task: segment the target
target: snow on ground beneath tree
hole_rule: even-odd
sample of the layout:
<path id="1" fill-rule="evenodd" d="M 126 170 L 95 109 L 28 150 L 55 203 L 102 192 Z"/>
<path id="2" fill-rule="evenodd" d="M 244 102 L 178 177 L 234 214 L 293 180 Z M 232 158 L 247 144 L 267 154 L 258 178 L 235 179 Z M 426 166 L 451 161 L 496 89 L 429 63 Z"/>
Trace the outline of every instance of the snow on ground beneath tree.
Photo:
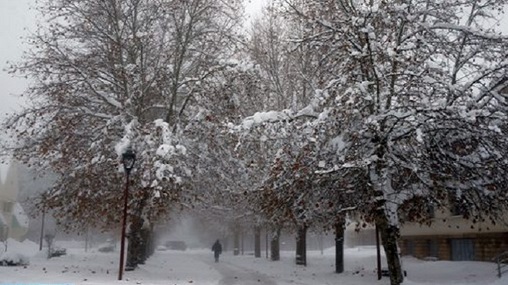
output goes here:
<path id="1" fill-rule="evenodd" d="M 295 252 L 281 251 L 281 261 L 273 262 L 266 259 L 264 249 L 262 258 L 254 258 L 253 253 L 245 251 L 245 255 L 234 256 L 230 250 L 221 255 L 219 263 L 213 262 L 213 253 L 208 249 L 193 249 L 185 251 L 157 251 L 146 263 L 134 271 L 125 272 L 123 281 L 117 281 L 119 252 L 101 253 L 94 249 L 85 252 L 83 247 L 67 247 L 67 255 L 47 260 L 44 254 L 38 254 L 27 267 L 0 267 L 0 284 L 72 284 L 89 285 L 120 284 L 131 285 L 135 284 L 156 285 L 169 284 L 181 285 L 185 284 L 208 285 L 230 284 L 313 285 L 343 284 L 348 285 L 369 285 L 373 284 L 388 285 L 390 281 L 385 276 L 381 281 L 377 281 L 376 268 L 375 247 L 363 247 L 349 248 L 345 250 L 345 272 L 341 274 L 334 273 L 334 247 L 323 251 L 309 251 L 307 257 L 308 265 L 305 267 L 294 264 Z M 488 262 L 423 261 L 412 258 L 403 258 L 404 268 L 408 274 L 404 284 L 415 285 L 439 284 L 444 285 L 508 285 L 508 276 L 500 279 L 496 277 L 496 264 Z"/>
<path id="2" fill-rule="evenodd" d="M 4 261 L 19 264 L 29 264 L 32 258 L 37 255 L 38 251 L 38 245 L 31 241 L 27 240 L 20 242 L 10 238 L 6 240 L 8 241 L 0 242 L 0 264 Z M 2 274 L 0 274 L 0 282 L 2 282 L 3 278 L 1 278 Z"/>

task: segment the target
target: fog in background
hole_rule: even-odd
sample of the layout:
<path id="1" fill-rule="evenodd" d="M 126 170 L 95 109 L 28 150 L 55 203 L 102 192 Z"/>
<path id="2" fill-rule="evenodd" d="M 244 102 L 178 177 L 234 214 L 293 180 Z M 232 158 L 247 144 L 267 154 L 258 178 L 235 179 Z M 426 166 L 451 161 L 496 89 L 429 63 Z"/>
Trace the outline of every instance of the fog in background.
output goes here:
<path id="1" fill-rule="evenodd" d="M 0 107 L 0 120 L 5 118 L 6 113 L 10 113 L 14 111 L 19 111 L 24 102 L 19 96 L 25 89 L 28 85 L 28 81 L 24 78 L 13 77 L 12 75 L 8 74 L 6 70 L 9 66 L 9 62 L 16 62 L 21 60 L 23 52 L 29 48 L 24 44 L 25 38 L 29 35 L 29 31 L 34 31 L 36 27 L 36 12 L 29 7 L 36 2 L 32 0 L 0 0 L 0 96 L 1 100 Z"/>
<path id="2" fill-rule="evenodd" d="M 225 251 L 233 251 L 234 245 L 233 227 L 228 229 L 227 225 L 222 225 L 221 229 L 198 217 L 188 214 L 179 217 L 157 228 L 159 234 L 158 238 L 159 244 L 163 244 L 167 241 L 185 241 L 188 247 L 197 249 L 210 248 L 216 239 L 220 239 Z M 315 231 L 309 230 L 307 236 L 307 250 L 321 250 L 335 246 L 335 235 L 333 231 L 326 233 L 320 233 Z M 352 230 L 346 235 L 346 246 L 369 245 L 374 245 L 375 239 L 372 229 L 366 229 L 359 232 Z M 244 228 L 240 235 L 239 252 L 245 254 L 254 254 L 254 230 L 251 228 Z M 296 237 L 294 233 L 283 230 L 280 240 L 280 250 L 296 250 Z M 270 244 L 271 233 L 266 231 L 264 227 L 261 232 L 261 248 L 263 257 L 266 252 L 266 243 Z"/>

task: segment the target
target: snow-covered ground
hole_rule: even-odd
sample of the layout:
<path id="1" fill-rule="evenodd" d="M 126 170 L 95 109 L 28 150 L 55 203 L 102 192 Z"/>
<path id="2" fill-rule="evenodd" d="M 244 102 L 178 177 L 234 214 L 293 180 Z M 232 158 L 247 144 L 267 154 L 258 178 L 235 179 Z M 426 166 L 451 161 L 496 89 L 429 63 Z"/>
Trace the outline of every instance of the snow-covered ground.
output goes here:
<path id="1" fill-rule="evenodd" d="M 135 271 L 125 272 L 123 281 L 117 281 L 119 252 L 103 253 L 92 250 L 85 252 L 83 248 L 67 248 L 68 255 L 46 260 L 44 251 L 31 258 L 30 264 L 24 267 L 0 267 L 0 284 L 73 284 L 92 285 L 115 284 L 153 284 L 160 285 L 164 284 L 177 285 L 189 284 L 206 285 L 260 284 L 279 285 L 301 285 L 338 284 L 351 285 L 390 284 L 385 276 L 381 281 L 377 281 L 375 269 L 376 263 L 374 247 L 359 247 L 345 250 L 346 273 L 334 274 L 334 248 L 325 250 L 323 254 L 318 251 L 308 251 L 308 264 L 306 267 L 294 265 L 294 252 L 282 252 L 281 262 L 273 262 L 264 258 L 255 258 L 250 254 L 234 257 L 231 252 L 224 252 L 219 263 L 213 263 L 213 255 L 210 250 L 158 251 L 143 265 Z M 504 285 L 508 284 L 508 275 L 500 279 L 496 277 L 496 267 L 494 263 L 476 262 L 423 261 L 411 258 L 403 258 L 404 266 L 408 276 L 404 284 L 414 285 L 433 284 Z"/>

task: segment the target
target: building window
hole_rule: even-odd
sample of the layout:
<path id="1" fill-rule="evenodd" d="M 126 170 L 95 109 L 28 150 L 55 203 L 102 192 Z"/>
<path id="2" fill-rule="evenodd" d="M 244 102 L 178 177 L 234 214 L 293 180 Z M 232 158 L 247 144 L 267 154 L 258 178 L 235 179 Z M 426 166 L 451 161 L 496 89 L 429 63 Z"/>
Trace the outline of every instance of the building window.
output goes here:
<path id="1" fill-rule="evenodd" d="M 415 254 L 415 242 L 412 240 L 406 240 L 406 255 L 409 255 L 414 256 Z"/>
<path id="2" fill-rule="evenodd" d="M 433 257 L 438 258 L 439 254 L 439 245 L 437 240 L 433 239 L 427 241 L 428 251 L 428 253 L 429 257 Z"/>
<path id="3" fill-rule="evenodd" d="M 474 240 L 472 239 L 452 239 L 450 240 L 451 250 L 451 259 L 454 261 L 473 261 L 475 258 L 475 251 Z"/>

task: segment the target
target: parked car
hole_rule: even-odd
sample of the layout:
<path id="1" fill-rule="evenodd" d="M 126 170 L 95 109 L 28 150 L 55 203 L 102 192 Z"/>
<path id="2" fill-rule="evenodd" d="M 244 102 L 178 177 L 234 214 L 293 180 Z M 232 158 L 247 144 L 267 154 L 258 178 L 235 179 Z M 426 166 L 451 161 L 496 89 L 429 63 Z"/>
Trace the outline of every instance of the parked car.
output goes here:
<path id="1" fill-rule="evenodd" d="M 168 248 L 164 245 L 161 245 L 157 246 L 156 250 L 159 251 L 166 251 L 167 249 Z"/>
<path id="2" fill-rule="evenodd" d="M 115 242 L 111 239 L 107 239 L 106 242 L 98 246 L 98 251 L 101 252 L 111 252 L 115 251 L 116 246 Z"/>
<path id="3" fill-rule="evenodd" d="M 66 255 L 66 249 L 64 248 L 59 247 L 55 247 L 51 249 L 50 257 L 57 257 L 61 256 Z"/>
<path id="4" fill-rule="evenodd" d="M 183 241 L 167 241 L 165 244 L 166 248 L 172 250 L 180 250 L 185 251 L 187 248 L 187 246 L 185 242 Z"/>

